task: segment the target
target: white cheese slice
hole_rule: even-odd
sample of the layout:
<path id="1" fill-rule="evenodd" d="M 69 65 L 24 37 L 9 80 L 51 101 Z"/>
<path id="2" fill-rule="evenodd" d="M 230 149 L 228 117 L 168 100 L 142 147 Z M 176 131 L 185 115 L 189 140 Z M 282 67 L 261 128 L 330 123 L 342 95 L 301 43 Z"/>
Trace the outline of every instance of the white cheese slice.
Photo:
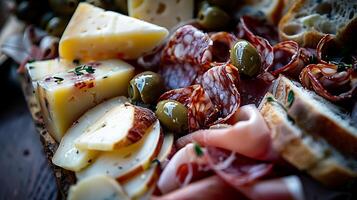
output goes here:
<path id="1" fill-rule="evenodd" d="M 128 102 L 128 99 L 124 97 L 117 97 L 106 101 L 96 106 L 88 111 L 77 120 L 66 133 L 62 139 L 52 159 L 53 164 L 54 164 L 68 170 L 74 171 L 78 171 L 82 169 L 91 163 L 96 158 L 99 153 L 98 151 L 88 150 L 82 150 L 75 147 L 74 141 L 85 132 L 85 130 L 98 120 L 106 113 L 113 108 L 126 102 Z"/>
<path id="2" fill-rule="evenodd" d="M 156 117 L 152 111 L 144 110 L 130 104 L 124 104 L 116 106 L 99 119 L 83 133 L 80 137 L 76 139 L 75 144 L 77 148 L 83 149 L 94 150 L 109 151 L 121 148 L 127 146 L 141 139 L 140 135 L 144 135 L 147 130 L 155 121 Z M 151 119 L 153 120 L 146 120 Z"/>
<path id="3" fill-rule="evenodd" d="M 80 3 L 65 30 L 60 41 L 59 48 L 60 57 L 70 60 L 79 59 L 82 61 L 104 59 L 116 58 L 133 59 L 137 58 L 145 53 L 150 51 L 163 41 L 168 34 L 168 30 L 165 28 L 111 11 L 106 11 L 102 9 L 86 3 Z"/>
<path id="4" fill-rule="evenodd" d="M 113 178 L 102 175 L 94 176 L 80 181 L 74 185 L 70 188 L 67 200 L 129 200 L 128 196 L 124 192 L 118 183 Z"/>
<path id="5" fill-rule="evenodd" d="M 43 117 L 47 128 L 52 136 L 59 142 L 65 132 L 72 124 L 76 120 L 86 111 L 105 100 L 113 97 L 127 94 L 127 90 L 128 84 L 134 74 L 134 67 L 120 60 L 106 60 L 84 65 L 83 65 L 72 70 L 55 74 L 45 78 L 38 82 L 37 93 L 40 104 Z"/>
<path id="6" fill-rule="evenodd" d="M 187 21 L 193 18 L 194 6 L 194 0 L 128 0 L 128 11 L 130 16 L 156 24 L 160 26 L 163 26 L 169 29 L 182 22 Z"/>
<path id="7" fill-rule="evenodd" d="M 159 121 L 154 123 L 154 124 L 140 141 L 133 144 L 129 146 L 113 151 L 107 152 L 103 152 L 93 163 L 83 170 L 76 173 L 77 179 L 81 180 L 88 177 L 96 175 L 107 175 L 117 179 L 119 181 L 124 181 L 147 169 L 152 160 L 156 157 L 161 147 L 163 140 Z"/>
<path id="8" fill-rule="evenodd" d="M 157 163 L 153 162 L 150 167 L 149 169 L 138 174 L 132 178 L 127 181 L 123 182 L 121 182 L 123 188 L 126 193 L 132 199 L 138 198 L 139 197 L 156 185 L 156 181 L 159 175 L 159 167 Z M 158 161 L 161 162 L 165 160 L 167 158 L 171 151 L 173 146 L 174 139 L 173 134 L 165 134 L 164 141 L 159 153 L 157 156 Z"/>

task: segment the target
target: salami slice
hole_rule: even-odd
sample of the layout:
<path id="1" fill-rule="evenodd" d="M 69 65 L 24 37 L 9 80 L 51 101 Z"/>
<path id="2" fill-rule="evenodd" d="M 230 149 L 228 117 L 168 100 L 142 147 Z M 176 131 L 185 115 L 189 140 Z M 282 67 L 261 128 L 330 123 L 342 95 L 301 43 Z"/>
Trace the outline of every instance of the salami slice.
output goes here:
<path id="1" fill-rule="evenodd" d="M 303 61 L 300 57 L 300 49 L 298 44 L 294 41 L 285 41 L 279 43 L 273 47 L 274 55 L 274 61 L 270 69 L 268 69 L 275 77 L 281 73 L 283 73 L 289 75 L 293 77 L 298 77 L 302 69 L 305 65 Z"/>
<path id="2" fill-rule="evenodd" d="M 226 32 L 218 32 L 210 35 L 211 40 L 213 41 L 213 45 L 210 46 L 210 51 L 212 55 L 212 61 L 217 62 L 228 62 L 230 58 L 230 50 L 235 44 L 238 40 L 236 36 L 230 33 Z"/>
<path id="3" fill-rule="evenodd" d="M 219 148 L 211 147 L 206 147 L 205 155 L 207 156 L 208 163 L 218 176 L 220 177 L 233 187 L 237 188 L 238 190 L 244 185 L 251 183 L 256 180 L 269 174 L 272 170 L 273 164 L 263 162 L 254 160 L 235 153 L 230 152 Z"/>
<path id="4" fill-rule="evenodd" d="M 208 127 L 208 124 L 211 124 L 217 118 L 216 115 L 218 112 L 217 108 L 216 108 L 208 95 L 203 88 L 203 87 L 200 86 L 196 88 L 192 94 L 191 101 L 188 106 L 189 110 L 188 114 L 189 124 L 189 131 L 192 132 L 199 129 Z"/>
<path id="5" fill-rule="evenodd" d="M 170 39 L 167 43 L 163 51 L 162 61 L 168 61 L 181 63 L 185 63 L 189 62 L 190 63 L 197 64 L 204 63 L 202 59 L 205 53 L 208 49 L 212 42 L 207 34 L 206 34 L 191 25 L 187 25 L 180 28 L 172 35 Z"/>
<path id="6" fill-rule="evenodd" d="M 321 96 L 331 101 L 340 101 L 352 98 L 353 94 L 357 91 L 357 86 L 356 79 L 357 81 L 357 76 L 353 69 L 348 69 L 347 71 L 337 72 L 338 67 L 336 65 L 325 63 L 320 63 L 318 64 L 311 64 L 306 67 L 302 71 L 300 75 L 300 80 L 303 85 L 308 88 L 313 90 Z M 342 86 L 346 86 L 350 89 L 342 93 L 334 94 L 326 88 L 335 88 L 333 89 L 344 87 Z"/>
<path id="7" fill-rule="evenodd" d="M 192 84 L 199 74 L 203 74 L 207 70 L 208 64 L 207 64 L 212 58 L 211 51 L 210 53 L 209 48 L 212 44 L 212 41 L 209 36 L 201 31 L 190 25 L 186 25 L 178 29 L 171 37 L 165 46 L 162 52 L 161 63 L 159 73 L 163 76 L 166 86 L 170 89 L 174 89 L 182 87 L 186 87 Z"/>
<path id="8" fill-rule="evenodd" d="M 262 37 L 255 35 L 251 30 L 249 24 L 253 21 L 251 17 L 245 16 L 244 16 L 240 18 L 240 24 L 238 27 L 238 37 L 247 39 L 258 51 L 261 57 L 262 62 L 262 66 L 265 71 L 272 65 L 274 57 L 273 48 L 269 42 L 269 41 Z"/>
<path id="9" fill-rule="evenodd" d="M 216 107 L 219 112 L 218 118 L 212 125 L 220 123 L 223 123 L 231 117 L 236 111 L 239 107 L 240 103 L 240 95 L 236 86 L 239 82 L 239 76 L 237 68 L 230 64 L 226 64 L 228 65 L 223 65 L 214 67 L 209 70 L 203 75 L 202 80 L 202 85 L 204 89 L 207 93 L 212 102 Z"/>
<path id="10" fill-rule="evenodd" d="M 193 85 L 188 87 L 179 89 L 171 90 L 163 94 L 159 99 L 159 101 L 169 99 L 174 100 L 180 102 L 188 108 L 188 126 L 190 132 L 203 128 L 207 128 L 207 123 L 214 120 L 214 114 L 217 113 L 213 104 L 211 100 L 204 90 L 201 85 Z"/>

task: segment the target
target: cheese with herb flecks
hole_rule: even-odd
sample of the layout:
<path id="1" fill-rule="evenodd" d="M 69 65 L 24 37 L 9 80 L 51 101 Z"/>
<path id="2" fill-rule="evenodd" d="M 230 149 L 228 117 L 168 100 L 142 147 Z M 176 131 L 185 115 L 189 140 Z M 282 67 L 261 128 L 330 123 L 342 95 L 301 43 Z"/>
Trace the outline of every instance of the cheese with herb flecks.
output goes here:
<path id="1" fill-rule="evenodd" d="M 77 59 L 82 61 L 117 58 L 130 59 L 134 59 L 139 57 L 145 53 L 150 51 L 163 41 L 168 34 L 168 29 L 143 21 L 111 11 L 106 11 L 102 9 L 86 3 L 80 3 L 70 21 L 60 41 L 59 48 L 60 57 L 70 60 Z"/>
<path id="2" fill-rule="evenodd" d="M 193 18 L 194 6 L 194 0 L 128 0 L 128 11 L 130 16 L 158 25 L 163 26 L 169 29 L 182 22 L 187 21 Z"/>
<path id="3" fill-rule="evenodd" d="M 75 63 L 74 65 L 73 62 L 61 59 L 61 60 L 56 58 L 56 59 L 47 60 L 43 61 L 39 61 L 31 62 L 27 63 L 25 67 L 26 67 L 27 74 L 35 90 L 37 86 L 37 81 L 41 80 L 44 77 L 57 73 L 61 72 L 66 71 L 75 67 Z"/>
<path id="4" fill-rule="evenodd" d="M 113 97 L 127 94 L 127 90 L 128 84 L 134 74 L 134 67 L 120 60 L 105 60 L 81 65 L 71 70 L 54 74 L 44 78 L 40 82 L 38 80 L 37 93 L 40 104 L 43 117 L 47 128 L 52 136 L 59 142 L 66 130 L 70 127 L 72 123 L 80 117 L 84 112 L 105 100 Z"/>

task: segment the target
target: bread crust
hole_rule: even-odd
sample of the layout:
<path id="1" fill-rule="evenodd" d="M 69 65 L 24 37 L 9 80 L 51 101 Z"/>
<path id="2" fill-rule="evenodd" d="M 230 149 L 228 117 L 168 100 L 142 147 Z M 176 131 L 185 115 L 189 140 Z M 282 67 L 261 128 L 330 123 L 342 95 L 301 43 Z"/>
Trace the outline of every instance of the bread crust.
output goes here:
<path id="1" fill-rule="evenodd" d="M 274 94 L 275 98 L 288 108 L 288 112 L 291 117 L 295 120 L 295 122 L 307 132 L 320 136 L 326 139 L 329 143 L 342 152 L 352 157 L 357 158 L 357 134 L 352 132 L 341 125 L 340 122 L 332 119 L 326 115 L 310 102 L 302 96 L 300 94 L 296 86 L 290 80 L 283 76 L 280 76 L 276 84 Z M 293 92 L 294 96 L 293 102 L 289 102 L 288 97 L 288 92 Z"/>
<path id="2" fill-rule="evenodd" d="M 315 143 L 308 144 L 304 142 L 302 130 L 297 127 L 287 120 L 287 116 L 283 116 L 279 112 L 276 107 L 281 105 L 272 105 L 278 102 L 271 102 L 267 101 L 267 97 L 274 98 L 269 92 L 264 98 L 260 106 L 260 111 L 271 130 L 271 135 L 274 148 L 280 153 L 282 157 L 298 169 L 306 172 L 312 176 L 315 179 L 327 186 L 332 187 L 336 187 L 343 184 L 356 177 L 357 177 L 357 172 L 354 171 L 344 166 L 331 156 L 327 158 L 323 151 L 319 151 L 314 144 Z"/>
<path id="3" fill-rule="evenodd" d="M 287 40 L 292 40 L 296 41 L 299 45 L 306 47 L 310 47 L 315 48 L 320 40 L 325 34 L 324 34 L 313 29 L 309 31 L 303 32 L 296 34 L 288 35 L 286 30 L 291 21 L 295 18 L 296 15 L 301 9 L 308 0 L 297 0 L 291 7 L 287 13 L 283 16 L 278 25 L 279 35 L 280 39 L 284 41 Z"/>

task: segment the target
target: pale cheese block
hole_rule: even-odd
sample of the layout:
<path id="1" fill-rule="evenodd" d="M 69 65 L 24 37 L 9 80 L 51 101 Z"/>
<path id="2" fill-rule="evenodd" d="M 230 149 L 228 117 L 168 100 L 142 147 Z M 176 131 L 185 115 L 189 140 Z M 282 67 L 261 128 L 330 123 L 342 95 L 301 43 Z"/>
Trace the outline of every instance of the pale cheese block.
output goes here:
<path id="1" fill-rule="evenodd" d="M 125 194 L 123 190 L 117 182 L 113 178 L 103 175 L 94 176 L 80 181 L 74 185 L 70 188 L 67 200 L 129 200 L 129 197 Z"/>
<path id="2" fill-rule="evenodd" d="M 59 48 L 60 57 L 70 60 L 78 59 L 82 61 L 105 59 L 115 58 L 132 59 L 138 58 L 145 53 L 150 51 L 163 41 L 168 34 L 168 30 L 165 28 L 111 11 L 106 11 L 102 9 L 86 3 L 80 3 L 65 30 L 60 41 Z"/>
<path id="3" fill-rule="evenodd" d="M 52 163 L 65 169 L 73 171 L 78 171 L 82 169 L 91 163 L 99 155 L 98 151 L 78 149 L 73 142 L 80 136 L 94 123 L 100 119 L 103 115 L 111 110 L 111 109 L 128 101 L 127 97 L 116 97 L 106 101 L 96 106 L 88 111 L 77 120 L 77 123 L 73 124 L 69 130 L 66 133 L 62 139 L 52 159 Z"/>
<path id="4" fill-rule="evenodd" d="M 131 199 L 135 199 L 138 198 L 143 195 L 156 185 L 156 181 L 159 175 L 159 168 L 158 163 L 154 162 L 153 162 L 150 167 L 149 169 L 138 174 L 134 177 L 125 182 L 121 182 L 121 184 L 123 188 L 126 193 Z M 157 160 L 162 163 L 168 156 L 173 148 L 174 138 L 173 134 L 165 134 L 164 141 L 159 153 L 157 156 Z"/>
<path id="5" fill-rule="evenodd" d="M 120 60 L 108 60 L 82 65 L 82 70 L 77 70 L 81 67 L 77 67 L 73 70 L 59 73 L 45 78 L 38 82 L 37 92 L 43 117 L 47 128 L 50 134 L 59 142 L 66 131 L 84 112 L 105 100 L 117 96 L 126 95 L 128 84 L 134 74 L 134 67 Z"/>
<path id="6" fill-rule="evenodd" d="M 69 70 L 75 67 L 75 64 L 71 61 L 55 58 L 55 59 L 40 61 L 30 62 L 25 65 L 27 74 L 35 90 L 36 90 L 37 85 L 37 81 L 38 81 L 47 76 L 48 76 L 61 72 Z"/>
<path id="7" fill-rule="evenodd" d="M 165 27 L 169 29 L 173 28 L 173 27 L 182 22 L 187 21 L 193 18 L 194 10 L 194 0 L 180 0 L 182 1 L 174 0 L 128 0 L 128 11 L 130 16 L 158 25 Z"/>
<path id="8" fill-rule="evenodd" d="M 135 143 L 131 145 L 114 151 L 110 151 L 102 153 L 93 163 L 83 170 L 76 173 L 77 180 L 81 180 L 92 176 L 99 175 L 107 175 L 111 177 L 115 178 L 119 181 L 124 181 L 147 169 L 152 161 L 158 154 L 162 144 L 163 140 L 159 121 L 156 121 L 152 127 L 139 142 Z"/>

